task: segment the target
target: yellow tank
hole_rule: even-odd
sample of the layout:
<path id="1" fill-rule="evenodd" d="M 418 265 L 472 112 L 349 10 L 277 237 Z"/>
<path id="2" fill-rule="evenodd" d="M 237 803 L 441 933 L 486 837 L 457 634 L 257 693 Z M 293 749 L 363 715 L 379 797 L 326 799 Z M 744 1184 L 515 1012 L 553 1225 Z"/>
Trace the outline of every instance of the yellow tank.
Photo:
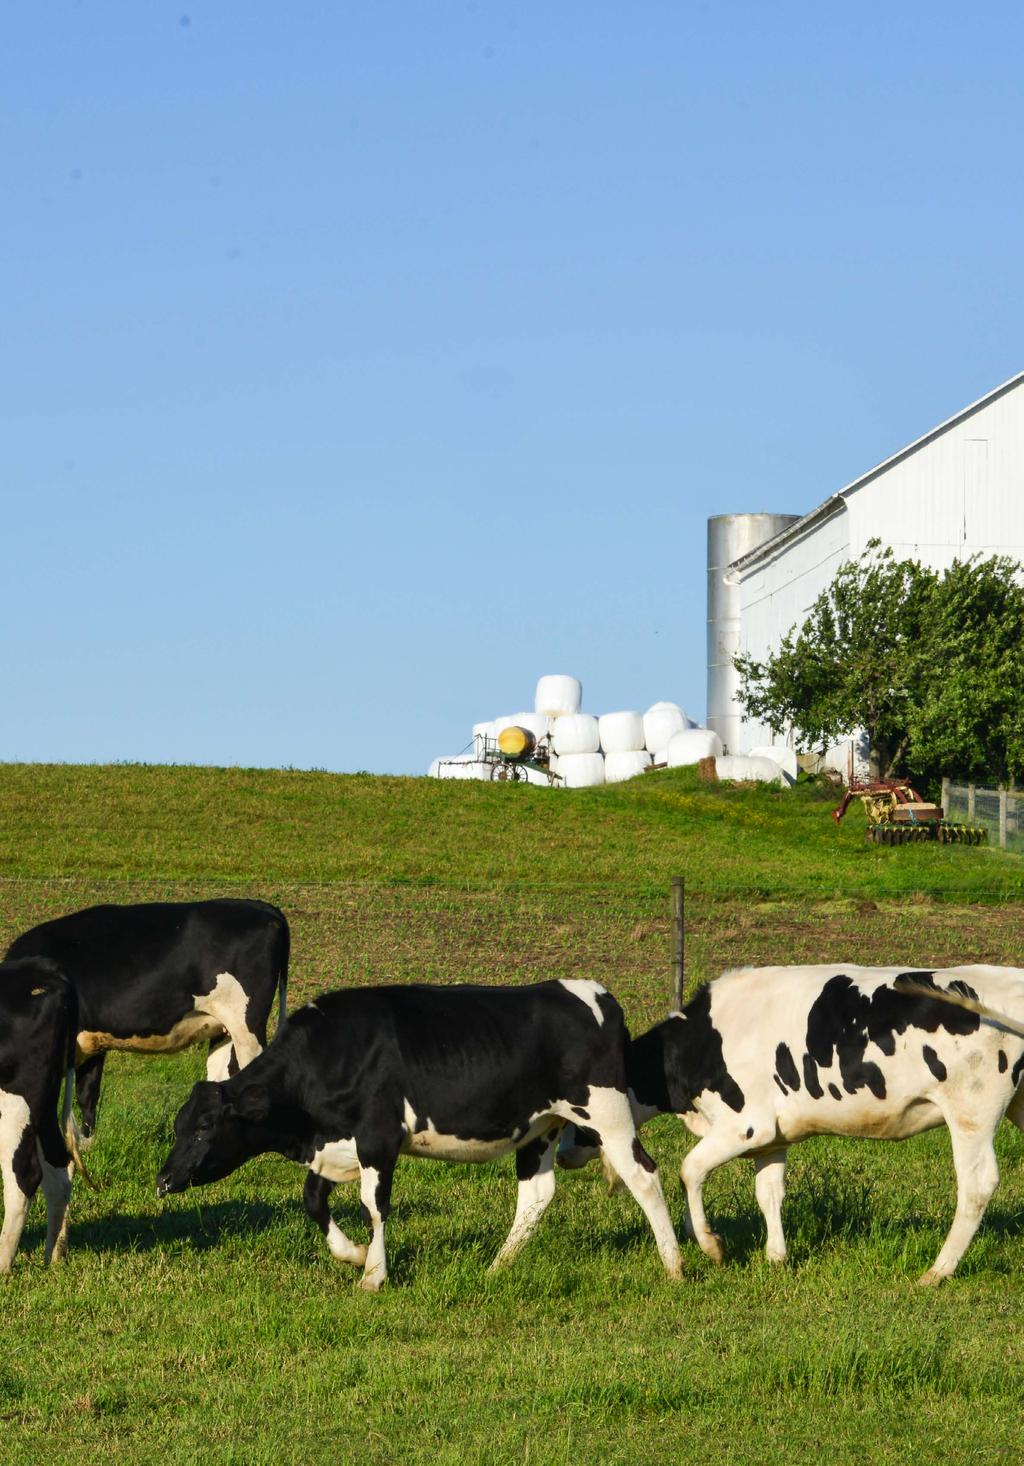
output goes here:
<path id="1" fill-rule="evenodd" d="M 527 758 L 533 753 L 536 747 L 536 739 L 533 733 L 527 729 L 517 725 L 513 725 L 504 729 L 498 736 L 498 746 L 502 754 L 511 758 Z"/>

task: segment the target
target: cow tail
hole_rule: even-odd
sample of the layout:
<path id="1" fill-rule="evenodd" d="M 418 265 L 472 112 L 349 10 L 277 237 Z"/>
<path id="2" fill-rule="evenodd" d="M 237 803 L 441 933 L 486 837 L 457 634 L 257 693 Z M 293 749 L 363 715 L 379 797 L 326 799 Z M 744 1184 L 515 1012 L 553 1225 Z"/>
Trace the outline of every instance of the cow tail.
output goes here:
<path id="1" fill-rule="evenodd" d="M 286 919 L 283 919 L 282 947 L 278 978 L 278 1017 L 277 1032 L 279 1032 L 286 1018 L 286 1006 L 288 974 L 290 955 L 290 929 Z"/>
<path id="2" fill-rule="evenodd" d="M 68 982 L 69 1003 L 63 1104 L 61 1118 L 61 1127 L 67 1148 L 75 1168 L 89 1187 L 94 1190 L 98 1188 L 85 1165 L 80 1153 L 77 1129 L 72 1108 L 73 1104 L 79 1024 L 77 991 L 72 983 Z"/>

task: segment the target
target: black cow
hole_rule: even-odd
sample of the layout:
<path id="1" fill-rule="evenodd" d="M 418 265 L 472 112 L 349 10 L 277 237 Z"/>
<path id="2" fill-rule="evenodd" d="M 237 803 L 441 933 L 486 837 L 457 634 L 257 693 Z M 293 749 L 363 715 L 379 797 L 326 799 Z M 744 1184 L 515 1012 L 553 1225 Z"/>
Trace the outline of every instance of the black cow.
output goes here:
<path id="1" fill-rule="evenodd" d="M 241 1072 L 221 1083 L 199 1082 L 175 1121 L 176 1141 L 157 1181 L 158 1196 L 220 1179 L 257 1154 L 273 1150 L 310 1168 L 303 1199 L 335 1258 L 364 1268 L 360 1286 L 375 1293 L 386 1278 L 384 1230 L 396 1161 L 403 1155 L 482 1163 L 515 1150 L 519 1189 L 514 1224 L 492 1267 L 511 1261 L 535 1227 L 554 1193 L 554 1154 L 560 1129 L 573 1118 L 592 1129 L 650 1222 L 666 1271 L 673 1278 L 680 1274 L 680 1254 L 654 1165 L 637 1139 L 625 1086 L 625 1023 L 617 1001 L 597 983 L 566 979 L 526 987 L 424 986 L 364 988 L 325 994 L 292 1015 L 269 1048 Z M 352 1243 L 329 1216 L 328 1196 L 337 1181 L 356 1181 L 373 1229 L 369 1248 Z"/>
<path id="2" fill-rule="evenodd" d="M 30 956 L 51 957 L 74 984 L 78 994 L 80 1027 L 77 1050 L 77 1087 L 84 1136 L 93 1132 L 105 1055 L 111 1050 L 151 1053 L 174 1053 L 198 1041 L 212 1040 L 206 1073 L 217 1079 L 252 1060 L 266 1044 L 266 1027 L 276 990 L 279 997 L 279 1023 L 284 1018 L 289 950 L 289 927 L 281 910 L 260 900 L 222 899 L 197 902 L 96 906 L 43 923 L 18 937 L 7 951 L 8 959 Z"/>
<path id="3" fill-rule="evenodd" d="M 0 1170 L 2 1174 L 4 1213 L 0 1242 L 0 1273 L 10 1270 L 31 1201 L 42 1181 L 45 1196 L 47 1221 L 46 1262 L 63 1260 L 67 1247 L 67 1217 L 71 1186 L 68 1151 L 63 1137 L 59 1109 L 61 1082 L 65 1081 L 64 1131 L 69 1129 L 77 1014 L 75 991 L 53 962 L 45 959 L 24 959 L 0 963 Z"/>

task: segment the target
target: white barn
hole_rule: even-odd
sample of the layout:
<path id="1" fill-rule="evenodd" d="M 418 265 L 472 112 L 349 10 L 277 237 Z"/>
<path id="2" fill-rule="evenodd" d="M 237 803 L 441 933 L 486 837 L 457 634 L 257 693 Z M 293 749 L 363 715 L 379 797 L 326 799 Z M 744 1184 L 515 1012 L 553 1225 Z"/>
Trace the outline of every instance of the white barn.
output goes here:
<path id="1" fill-rule="evenodd" d="M 743 717 L 736 698 L 737 681 L 730 662 L 738 649 L 763 660 L 792 626 L 801 622 L 842 561 L 857 557 L 875 537 L 901 558 L 913 558 L 940 570 L 975 553 L 1003 553 L 1024 562 L 1024 373 L 1020 373 L 847 485 L 804 516 L 756 515 L 716 516 L 709 521 L 708 725 L 717 730 L 732 753 L 772 740 L 768 729 Z M 836 761 L 845 773 L 854 769 L 854 751 L 844 747 Z"/>

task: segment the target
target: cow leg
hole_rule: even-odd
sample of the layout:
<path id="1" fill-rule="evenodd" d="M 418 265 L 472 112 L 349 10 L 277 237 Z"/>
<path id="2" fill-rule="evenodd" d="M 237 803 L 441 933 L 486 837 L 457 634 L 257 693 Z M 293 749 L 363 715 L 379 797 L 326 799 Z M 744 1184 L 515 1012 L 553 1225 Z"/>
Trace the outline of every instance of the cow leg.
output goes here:
<path id="1" fill-rule="evenodd" d="M 510 1232 L 490 1267 L 489 1271 L 497 1271 L 512 1261 L 537 1226 L 555 1191 L 554 1163 L 558 1129 L 538 1137 L 517 1151 L 515 1156 L 518 1185 L 516 1212 Z"/>
<path id="2" fill-rule="evenodd" d="M 637 1134 L 627 1094 L 615 1089 L 591 1086 L 587 1103 L 590 1118 L 589 1125 L 595 1132 L 611 1166 L 629 1190 L 648 1219 L 667 1275 L 674 1279 L 681 1277 L 682 1264 L 679 1246 L 666 1205 L 655 1162 L 644 1149 Z"/>
<path id="3" fill-rule="evenodd" d="M 46 1209 L 47 1232 L 46 1236 L 45 1259 L 47 1263 L 58 1263 L 63 1261 L 67 1253 L 68 1239 L 69 1205 L 72 1186 L 70 1168 L 50 1165 L 39 1146 L 39 1156 Z"/>
<path id="4" fill-rule="evenodd" d="M 367 1250 L 364 1271 L 358 1286 L 366 1291 L 377 1292 L 387 1278 L 385 1243 L 385 1224 L 390 1211 L 390 1200 L 393 1175 L 397 1157 L 397 1149 L 392 1152 L 378 1152 L 366 1155 L 359 1153 L 360 1180 L 360 1200 L 368 1215 L 372 1231 L 371 1241 Z"/>
<path id="5" fill-rule="evenodd" d="M 753 1126 L 747 1126 L 749 1133 L 730 1127 L 717 1131 L 713 1129 L 697 1143 L 684 1159 L 680 1173 L 687 1200 L 686 1231 L 715 1263 L 722 1263 L 724 1256 L 721 1240 L 708 1226 L 703 1201 L 703 1186 L 709 1174 L 723 1164 L 751 1150 L 767 1147 L 776 1137 L 775 1125 L 771 1123 L 762 1127 L 760 1135 Z"/>
<path id="6" fill-rule="evenodd" d="M 47 1263 L 64 1261 L 68 1244 L 68 1214 L 72 1183 L 73 1168 L 57 1117 L 58 1092 L 44 1100 L 45 1112 L 38 1130 L 37 1150 L 41 1171 L 46 1210 L 47 1228 L 45 1259 Z"/>
<path id="7" fill-rule="evenodd" d="M 957 1181 L 957 1206 L 952 1227 L 934 1263 L 919 1279 L 921 1285 L 932 1285 L 952 1276 L 964 1252 L 974 1236 L 987 1205 L 998 1183 L 999 1173 L 993 1146 L 994 1125 L 975 1129 L 954 1128 L 953 1122 L 948 1119 Z"/>
<path id="8" fill-rule="evenodd" d="M 0 1099 L 0 1171 L 2 1178 L 4 1211 L 3 1224 L 0 1234 L 0 1273 L 9 1273 L 22 1232 L 30 1203 L 40 1183 L 41 1171 L 28 1104 L 23 1097 L 4 1093 Z"/>
<path id="9" fill-rule="evenodd" d="M 303 1196 L 304 1204 L 308 1214 L 324 1234 L 330 1253 L 336 1260 L 356 1266 L 364 1266 L 367 1255 L 367 1247 L 353 1242 L 344 1234 L 330 1215 L 328 1199 L 335 1183 L 309 1170 L 306 1178 Z"/>
<path id="10" fill-rule="evenodd" d="M 783 1262 L 786 1257 L 786 1246 L 782 1223 L 781 1211 L 785 1193 L 786 1147 L 759 1154 L 755 1159 L 755 1192 L 758 1204 L 764 1216 L 767 1228 L 766 1257 L 773 1262 Z"/>
<path id="11" fill-rule="evenodd" d="M 81 1145 L 89 1141 L 95 1133 L 99 1095 L 106 1053 L 101 1052 L 86 1059 L 76 1068 L 75 1085 L 81 1117 Z"/>

